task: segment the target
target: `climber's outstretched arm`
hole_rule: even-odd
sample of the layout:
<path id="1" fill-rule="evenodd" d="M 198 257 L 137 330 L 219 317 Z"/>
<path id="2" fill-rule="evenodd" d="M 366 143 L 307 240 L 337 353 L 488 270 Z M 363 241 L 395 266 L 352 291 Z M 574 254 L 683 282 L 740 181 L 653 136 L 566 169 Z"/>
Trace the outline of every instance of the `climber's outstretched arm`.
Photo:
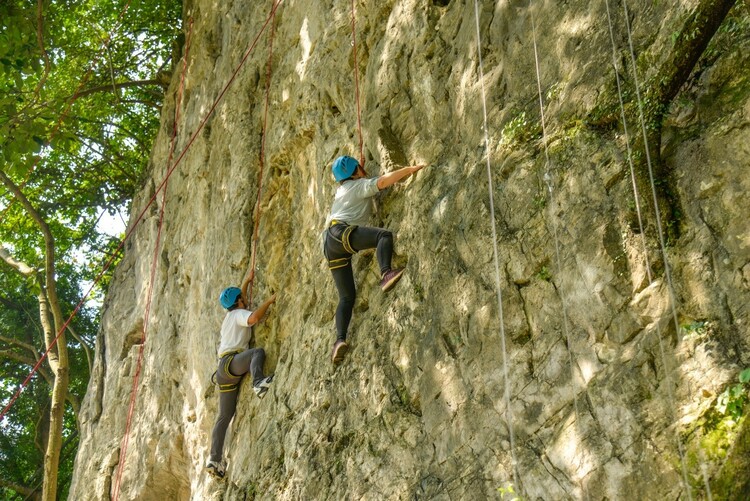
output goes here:
<path id="1" fill-rule="evenodd" d="M 414 166 L 407 166 L 392 172 L 390 172 L 381 176 L 377 179 L 377 186 L 380 191 L 402 180 L 412 174 L 422 169 L 425 165 L 416 165 Z"/>
<path id="2" fill-rule="evenodd" d="M 276 294 L 274 294 L 259 306 L 248 318 L 248 326 L 252 326 L 259 322 L 264 316 L 267 310 L 271 304 L 275 302 L 276 298 Z"/>

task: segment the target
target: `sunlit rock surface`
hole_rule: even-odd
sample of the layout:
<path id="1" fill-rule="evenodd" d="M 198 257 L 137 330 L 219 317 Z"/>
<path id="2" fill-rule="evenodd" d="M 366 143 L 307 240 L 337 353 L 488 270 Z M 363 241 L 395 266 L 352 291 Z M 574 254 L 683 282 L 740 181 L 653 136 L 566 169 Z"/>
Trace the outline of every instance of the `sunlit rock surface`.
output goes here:
<path id="1" fill-rule="evenodd" d="M 319 236 L 335 188 L 329 166 L 340 153 L 359 157 L 350 2 L 286 0 L 276 14 L 261 213 L 255 213 L 268 49 L 266 32 L 166 185 L 166 200 L 156 190 L 165 178 L 181 63 L 176 65 L 147 182 L 133 204 L 131 225 L 155 196 L 128 242 L 105 304 L 94 372 L 81 415 L 82 432 L 70 500 L 108 499 L 115 484 L 132 385 L 144 330 L 146 340 L 119 499 L 497 499 L 511 482 L 524 499 L 687 499 L 678 447 L 682 446 L 692 497 L 705 495 L 703 469 L 711 480 L 721 477 L 728 445 L 699 452 L 696 445 L 709 431 L 698 425 L 741 369 L 749 366 L 750 226 L 748 222 L 750 93 L 747 39 L 702 69 L 666 122 L 663 151 L 682 210 L 681 237 L 666 248 L 675 297 L 671 293 L 652 218 L 647 218 L 649 276 L 643 240 L 632 224 L 634 198 L 622 124 L 596 130 L 583 124 L 588 113 L 605 99 L 617 103 L 605 2 L 480 2 L 479 23 L 490 148 L 486 148 L 474 4 L 457 0 L 356 2 L 357 53 L 366 167 L 373 176 L 404 164 L 428 164 L 417 176 L 379 195 L 374 222 L 396 232 L 396 262 L 408 271 L 393 293 L 381 294 L 373 254 L 354 258 L 358 295 L 350 336 L 352 352 L 338 371 L 329 362 L 337 294 L 321 253 Z M 222 288 L 239 282 L 249 266 L 253 224 L 260 217 L 255 303 L 276 291 L 279 299 L 254 339 L 267 350 L 266 371 L 277 375 L 271 392 L 260 402 L 244 381 L 238 410 L 226 444 L 229 467 L 224 483 L 203 473 L 219 396 L 211 381 L 223 311 L 216 300 Z M 194 18 L 176 150 L 184 150 L 269 15 L 271 2 L 195 2 L 185 4 L 185 18 Z M 651 71 L 694 2 L 671 2 L 629 1 L 636 51 L 650 54 L 638 71 Z M 611 2 L 618 65 L 630 59 L 622 4 Z M 498 307 L 486 154 L 492 174 L 502 316 Z M 143 326 L 161 205 L 164 216 L 148 327 Z M 545 161 L 535 67 L 534 34 L 537 42 L 550 162 Z M 633 95 L 629 69 L 620 67 L 623 79 Z M 504 373 L 503 334 L 508 375 Z"/>

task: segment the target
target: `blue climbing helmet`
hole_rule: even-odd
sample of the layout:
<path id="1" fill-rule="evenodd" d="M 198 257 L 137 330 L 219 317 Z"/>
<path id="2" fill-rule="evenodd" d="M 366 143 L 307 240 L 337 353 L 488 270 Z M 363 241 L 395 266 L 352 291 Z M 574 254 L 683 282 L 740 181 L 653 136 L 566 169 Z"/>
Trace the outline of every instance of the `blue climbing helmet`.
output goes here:
<path id="1" fill-rule="evenodd" d="M 338 182 L 348 179 L 354 174 L 359 164 L 357 160 L 348 156 L 339 156 L 333 163 L 332 170 L 335 180 Z"/>
<path id="2" fill-rule="evenodd" d="M 236 305 L 242 293 L 240 288 L 236 287 L 228 287 L 223 290 L 220 295 L 219 300 L 221 305 L 226 309 L 228 309 Z"/>

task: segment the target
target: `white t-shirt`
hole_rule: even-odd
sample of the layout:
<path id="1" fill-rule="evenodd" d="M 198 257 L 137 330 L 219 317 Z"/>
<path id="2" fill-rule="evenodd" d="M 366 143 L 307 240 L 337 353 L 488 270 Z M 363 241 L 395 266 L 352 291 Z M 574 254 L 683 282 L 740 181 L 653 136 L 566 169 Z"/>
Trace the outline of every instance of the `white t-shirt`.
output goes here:
<path id="1" fill-rule="evenodd" d="M 345 222 L 351 225 L 367 226 L 372 212 L 372 202 L 371 197 L 378 193 L 377 181 L 378 177 L 372 178 L 358 179 L 346 181 L 337 188 L 331 210 L 330 214 L 326 221 L 325 227 L 327 228 L 333 219 Z"/>
<path id="2" fill-rule="evenodd" d="M 245 309 L 235 309 L 227 313 L 223 321 L 221 329 L 221 340 L 218 352 L 220 356 L 224 353 L 239 350 L 244 350 L 249 348 L 249 343 L 251 335 L 251 327 L 248 326 L 247 322 L 252 312 Z"/>

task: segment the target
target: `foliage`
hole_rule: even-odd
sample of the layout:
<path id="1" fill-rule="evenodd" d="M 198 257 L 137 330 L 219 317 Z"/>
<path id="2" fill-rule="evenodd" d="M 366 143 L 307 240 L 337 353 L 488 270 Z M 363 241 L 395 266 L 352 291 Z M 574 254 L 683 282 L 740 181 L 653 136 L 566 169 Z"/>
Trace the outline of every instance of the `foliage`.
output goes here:
<path id="1" fill-rule="evenodd" d="M 703 339 L 707 336 L 708 330 L 708 322 L 700 320 L 695 321 L 681 325 L 681 327 L 685 339 Z"/>
<path id="2" fill-rule="evenodd" d="M 552 277 L 551 273 L 547 266 L 542 266 L 542 267 L 536 275 L 536 277 L 540 280 L 546 281 L 550 281 Z"/>
<path id="3" fill-rule="evenodd" d="M 0 436 L 0 451 L 12 451 L 9 455 L 0 452 L 0 476 L 6 480 L 22 485 L 37 487 L 41 484 L 45 437 L 43 423 L 48 420 L 50 387 L 41 374 L 36 373 L 21 396 L 10 409 L 3 421 L 3 432 Z M 0 381 L 0 403 L 4 406 L 23 380 L 28 376 L 31 368 L 29 364 L 19 362 L 19 358 L 36 359 L 45 349 L 38 317 L 38 305 L 34 296 L 28 292 L 28 282 L 18 274 L 7 272 L 3 266 L 0 273 L 0 303 L 0 337 L 32 345 L 36 350 L 35 356 L 21 346 L 4 341 L 0 345 L 0 372 L 4 375 Z M 60 494 L 64 499 L 72 471 L 73 459 L 77 446 L 76 416 L 68 405 L 65 418 L 63 460 L 60 465 Z M 70 392 L 76 400 L 80 401 L 85 393 L 89 377 L 87 358 L 82 344 L 69 342 L 70 372 Z M 58 286 L 63 304 L 74 304 L 80 296 L 78 275 L 71 269 L 61 266 Z M 92 346 L 96 332 L 96 312 L 86 306 L 72 321 L 72 326 L 84 341 Z M 0 489 L 0 499 L 12 498 L 10 494 Z M 48 371 L 49 365 L 43 364 L 40 371 Z"/>
<path id="4" fill-rule="evenodd" d="M 532 140 L 541 136 L 541 125 L 538 120 L 529 116 L 525 110 L 516 115 L 508 122 L 504 126 L 501 132 L 500 145 L 510 146 L 517 142 L 518 144 Z"/>
<path id="5" fill-rule="evenodd" d="M 683 435 L 687 447 L 686 454 L 691 483 L 698 493 L 705 487 L 701 471 L 707 464 L 713 470 L 722 470 L 727 466 L 731 470 L 747 462 L 747 449 L 750 444 L 748 440 L 748 423 L 745 408 L 750 400 L 750 368 L 745 368 L 738 376 L 737 383 L 731 384 L 717 397 L 715 401 Z M 738 478 L 723 478 L 720 483 L 729 490 L 745 481 Z M 727 477 L 723 473 L 719 477 Z"/>
<path id="6" fill-rule="evenodd" d="M 717 399 L 716 408 L 721 414 L 730 416 L 735 422 L 742 416 L 744 407 L 748 400 L 750 393 L 748 390 L 750 379 L 750 368 L 747 368 L 740 373 L 738 378 L 739 382 L 729 386 L 721 393 Z"/>
<path id="7" fill-rule="evenodd" d="M 11 0 L 0 2 L 0 153 L 0 168 L 21 191 L 49 226 L 55 241 L 56 286 L 65 317 L 70 314 L 118 247 L 119 239 L 101 232 L 97 224 L 103 215 L 123 214 L 135 191 L 140 187 L 159 122 L 161 108 L 179 47 L 181 1 L 141 0 L 106 2 L 98 0 Z M 0 405 L 7 403 L 45 349 L 37 299 L 39 285 L 0 261 Z M 37 488 L 41 484 L 50 396 L 49 365 L 45 362 L 4 418 L 0 446 L 0 477 L 23 487 Z M 38 224 L 9 190 L 0 188 L 0 243 L 17 259 L 40 271 L 46 266 L 44 240 Z M 85 349 L 93 346 L 98 320 L 98 311 L 86 304 L 70 324 L 81 340 L 69 338 L 70 376 L 70 401 L 82 400 L 89 379 L 89 363 Z M 77 415 L 69 404 L 64 417 L 63 446 L 59 472 L 59 497 L 66 498 L 77 444 Z M 111 278 L 111 270 L 100 281 L 89 299 L 100 300 Z M 0 487 L 0 498 L 13 499 L 16 493 Z"/>

